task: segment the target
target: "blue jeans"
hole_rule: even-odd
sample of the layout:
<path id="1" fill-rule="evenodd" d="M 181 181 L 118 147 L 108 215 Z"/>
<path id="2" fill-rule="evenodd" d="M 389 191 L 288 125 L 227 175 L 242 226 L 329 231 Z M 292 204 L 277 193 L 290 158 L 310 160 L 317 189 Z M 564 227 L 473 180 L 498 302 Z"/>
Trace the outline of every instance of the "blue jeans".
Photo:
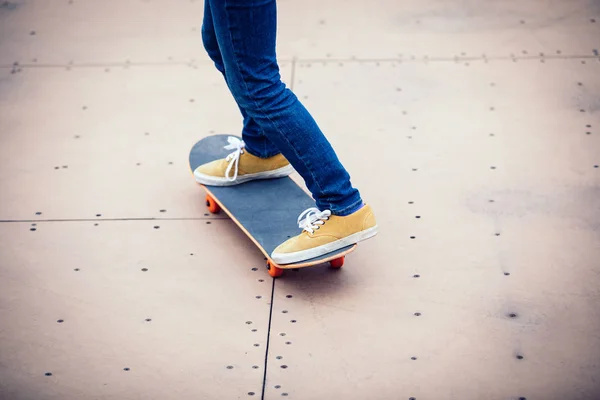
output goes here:
<path id="1" fill-rule="evenodd" d="M 327 209 L 335 215 L 344 216 L 352 213 L 362 206 L 362 200 L 357 189 L 352 187 L 349 174 L 343 167 L 330 144 L 311 115 L 281 80 L 276 54 L 276 33 L 277 23 L 276 0 L 206 0 L 202 30 L 202 38 L 205 49 L 217 68 L 224 76 L 226 83 L 237 103 L 243 117 L 242 137 L 248 152 L 258 157 L 267 158 L 280 153 L 285 157 L 305 181 L 320 211 Z"/>

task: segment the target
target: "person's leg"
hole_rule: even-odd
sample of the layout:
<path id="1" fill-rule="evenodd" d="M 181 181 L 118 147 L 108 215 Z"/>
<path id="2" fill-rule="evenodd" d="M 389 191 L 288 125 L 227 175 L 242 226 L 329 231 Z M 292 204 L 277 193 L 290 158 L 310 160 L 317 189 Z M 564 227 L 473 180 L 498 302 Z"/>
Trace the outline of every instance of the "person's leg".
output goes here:
<path id="1" fill-rule="evenodd" d="M 332 147 L 311 115 L 281 80 L 276 57 L 276 0 L 205 0 L 210 6 L 213 24 L 229 88 L 239 105 L 278 149 L 304 179 L 320 210 L 330 210 L 333 215 L 346 216 L 358 210 L 363 204 L 358 190 L 352 187 L 349 175 L 340 162 Z"/>
<path id="2" fill-rule="evenodd" d="M 261 131 L 258 125 L 247 113 L 242 107 L 238 104 L 243 120 L 242 138 L 246 145 L 247 150 L 252 154 L 258 157 L 267 158 L 279 154 L 279 150 L 268 139 Z M 217 70 L 221 72 L 226 82 L 229 86 L 224 64 L 217 40 L 209 0 L 205 0 L 203 21 L 201 30 L 203 45 L 209 56 L 214 63 Z"/>

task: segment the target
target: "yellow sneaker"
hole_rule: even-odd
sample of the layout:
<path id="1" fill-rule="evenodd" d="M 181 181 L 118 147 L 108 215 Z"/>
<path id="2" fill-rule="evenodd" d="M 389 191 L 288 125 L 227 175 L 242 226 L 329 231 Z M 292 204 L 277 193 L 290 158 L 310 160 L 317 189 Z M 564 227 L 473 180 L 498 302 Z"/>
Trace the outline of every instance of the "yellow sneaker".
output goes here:
<path id="1" fill-rule="evenodd" d="M 272 260 L 279 264 L 290 264 L 314 258 L 370 238 L 376 235 L 378 228 L 375 217 L 369 205 L 364 205 L 361 209 L 347 216 L 334 216 L 328 209 L 322 212 L 316 208 L 307 209 L 298 217 L 298 226 L 304 230 L 301 234 L 286 241 L 276 248 L 271 255 Z"/>
<path id="2" fill-rule="evenodd" d="M 194 173 L 197 182 L 205 185 L 220 186 L 228 186 L 240 184 L 251 180 L 279 178 L 290 175 L 294 170 L 287 160 L 281 154 L 265 159 L 257 157 L 244 150 L 245 146 L 244 141 L 234 137 L 228 137 L 229 144 L 223 148 L 234 151 L 223 159 L 213 161 L 209 163 L 197 167 Z"/>

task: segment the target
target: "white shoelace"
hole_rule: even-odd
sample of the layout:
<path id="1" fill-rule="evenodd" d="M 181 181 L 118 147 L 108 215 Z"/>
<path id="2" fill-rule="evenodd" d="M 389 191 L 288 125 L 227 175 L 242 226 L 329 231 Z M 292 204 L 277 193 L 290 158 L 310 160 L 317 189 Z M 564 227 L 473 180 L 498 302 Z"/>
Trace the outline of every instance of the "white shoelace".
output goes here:
<path id="1" fill-rule="evenodd" d="M 314 231 L 319 229 L 320 225 L 324 225 L 324 221 L 328 220 L 331 214 L 331 210 L 326 210 L 321 212 L 318 208 L 313 207 L 306 210 L 298 216 L 298 227 L 312 234 Z"/>
<path id="2" fill-rule="evenodd" d="M 238 173 L 239 161 L 240 155 L 244 153 L 245 143 L 241 140 L 235 137 L 228 137 L 228 145 L 224 146 L 225 149 L 230 150 L 235 150 L 226 157 L 226 161 L 229 162 L 226 172 L 225 176 L 227 180 L 231 181 L 235 181 L 237 177 Z M 235 165 L 234 175 L 233 177 L 229 177 L 231 170 Z"/>

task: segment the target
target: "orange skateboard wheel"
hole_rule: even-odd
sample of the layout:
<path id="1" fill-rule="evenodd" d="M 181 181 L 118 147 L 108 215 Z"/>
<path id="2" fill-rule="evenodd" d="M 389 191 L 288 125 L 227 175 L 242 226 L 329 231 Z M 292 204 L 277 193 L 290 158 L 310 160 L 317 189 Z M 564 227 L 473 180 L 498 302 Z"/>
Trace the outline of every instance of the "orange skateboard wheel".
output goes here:
<path id="1" fill-rule="evenodd" d="M 270 276 L 274 278 L 281 276 L 283 273 L 283 269 L 280 268 L 274 265 L 271 261 L 267 261 L 267 269 L 269 273 Z"/>
<path id="2" fill-rule="evenodd" d="M 343 256 L 339 258 L 337 258 L 335 259 L 330 262 L 330 266 L 333 268 L 340 268 L 343 266 L 345 259 L 345 257 Z"/>
<path id="3" fill-rule="evenodd" d="M 215 214 L 220 212 L 221 208 L 211 196 L 207 194 L 206 197 L 206 205 L 208 208 L 208 209 L 210 212 Z"/>

